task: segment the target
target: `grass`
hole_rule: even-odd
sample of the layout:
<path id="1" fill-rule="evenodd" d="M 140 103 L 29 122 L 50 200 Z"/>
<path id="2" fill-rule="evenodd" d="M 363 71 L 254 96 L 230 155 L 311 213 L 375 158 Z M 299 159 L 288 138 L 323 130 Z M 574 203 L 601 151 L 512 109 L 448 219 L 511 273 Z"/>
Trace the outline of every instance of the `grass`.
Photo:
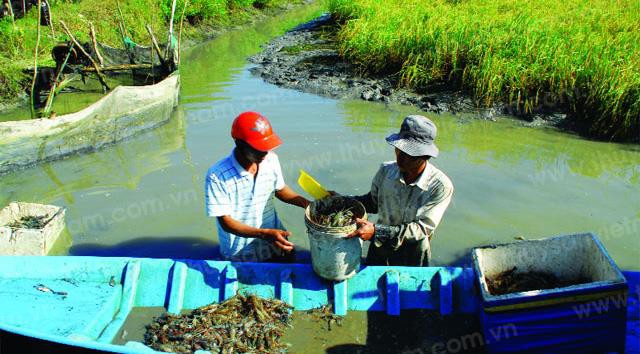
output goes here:
<path id="1" fill-rule="evenodd" d="M 595 137 L 622 141 L 637 140 L 640 136 L 640 2 L 633 0 L 542 0 L 537 2 L 504 0 L 485 1 L 481 0 L 390 0 L 382 2 L 374 0 L 329 0 L 330 10 L 342 24 L 338 36 L 342 54 L 373 73 L 397 73 L 401 85 L 424 90 L 434 83 L 446 83 L 451 87 L 469 92 L 479 105 L 488 106 L 497 102 L 508 102 L 514 113 L 524 115 L 546 110 L 559 108 L 567 112 L 570 121 L 585 133 Z"/>
<path id="2" fill-rule="evenodd" d="M 91 0 L 73 1 L 51 0 L 54 34 L 50 27 L 42 27 L 41 41 L 38 52 L 38 65 L 55 66 L 50 51 L 57 43 L 68 40 L 59 23 L 60 18 L 64 20 L 75 37 L 83 43 L 89 40 L 89 22 L 94 23 L 99 41 L 122 49 L 122 39 L 118 29 L 117 9 L 116 0 Z M 0 92 L 0 103 L 13 101 L 29 88 L 31 76 L 23 70 L 33 67 L 33 63 L 37 33 L 37 12 L 34 7 L 24 18 L 16 19 L 15 26 L 9 17 L 0 20 Z M 200 40 L 206 38 L 208 29 L 231 25 L 252 19 L 258 10 L 279 7 L 287 4 L 301 2 L 296 0 L 190 0 L 185 11 L 185 29 L 182 38 Z M 150 25 L 159 41 L 165 40 L 171 11 L 172 0 L 129 0 L 120 2 L 125 24 L 132 40 L 141 44 L 148 45 L 150 41 L 145 25 Z M 178 0 L 176 8 L 175 31 L 178 32 L 178 23 L 185 0 Z"/>

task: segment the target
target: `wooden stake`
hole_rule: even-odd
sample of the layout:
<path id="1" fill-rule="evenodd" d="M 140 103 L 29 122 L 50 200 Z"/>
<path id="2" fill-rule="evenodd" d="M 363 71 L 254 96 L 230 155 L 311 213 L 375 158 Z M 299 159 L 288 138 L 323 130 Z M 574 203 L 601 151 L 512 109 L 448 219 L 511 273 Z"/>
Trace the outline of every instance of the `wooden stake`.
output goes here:
<path id="1" fill-rule="evenodd" d="M 93 58 L 89 55 L 75 38 L 70 31 L 65 23 L 61 20 L 60 22 L 65 32 L 70 38 L 75 45 L 75 46 L 79 48 L 82 53 L 88 58 L 95 69 L 100 82 L 102 85 L 105 92 L 109 90 L 109 86 L 108 86 L 104 77 L 100 70 L 98 65 Z"/>
<path id="2" fill-rule="evenodd" d="M 48 0 L 43 0 L 47 6 L 49 13 L 49 27 L 51 28 L 52 36 L 55 38 L 54 22 L 53 17 L 52 8 Z"/>
<path id="3" fill-rule="evenodd" d="M 7 7 L 9 11 L 9 16 L 11 17 L 14 28 L 15 26 L 15 17 L 14 12 L 12 6 L 11 0 L 6 0 Z"/>
<path id="4" fill-rule="evenodd" d="M 140 69 L 147 69 L 152 68 L 152 64 L 121 64 L 123 65 L 118 65 L 103 67 L 99 69 L 103 72 L 116 71 L 124 71 Z M 94 72 L 96 71 L 94 67 L 85 67 L 81 69 L 84 72 Z"/>
<path id="5" fill-rule="evenodd" d="M 155 84 L 155 80 L 154 65 L 153 66 L 154 60 L 154 50 L 151 46 L 150 51 L 151 71 L 151 76 L 153 84 Z"/>
<path id="6" fill-rule="evenodd" d="M 127 36 L 130 37 L 130 33 L 129 35 L 127 28 L 126 30 L 126 24 L 124 20 L 123 14 L 118 0 L 116 0 L 117 10 L 117 11 L 119 15 L 119 19 L 121 23 L 123 32 L 123 36 Z"/>
<path id="7" fill-rule="evenodd" d="M 23 14 L 23 18 L 26 14 L 26 4 L 25 0 L 22 0 L 22 6 Z M 8 0 L 10 1 L 12 0 Z"/>
<path id="8" fill-rule="evenodd" d="M 161 65 L 166 67 L 165 61 L 162 55 L 162 53 L 160 49 L 156 39 L 150 25 L 146 24 L 148 25 L 145 26 L 151 38 L 152 42 L 152 44 L 157 53 L 158 54 Z"/>
<path id="9" fill-rule="evenodd" d="M 45 107 L 43 111 L 43 116 L 49 116 L 53 103 L 54 97 L 57 93 L 57 88 L 60 77 L 72 53 L 73 49 L 73 43 L 69 46 L 69 50 L 62 64 L 57 73 L 53 84 L 51 88 L 45 104 Z"/>
<path id="10" fill-rule="evenodd" d="M 171 19 L 170 17 L 169 31 L 167 43 L 165 57 L 165 61 L 169 56 L 169 52 L 172 48 L 173 26 L 175 12 L 177 0 L 173 0 L 172 4 Z"/>
<path id="11" fill-rule="evenodd" d="M 118 0 L 116 0 L 117 9 L 118 17 L 118 25 L 120 32 L 123 45 L 124 48 L 128 55 L 131 64 L 135 64 L 134 55 L 130 49 L 127 45 L 127 43 L 126 39 L 128 35 L 128 31 L 126 30 L 126 26 L 124 22 L 124 18 L 121 10 L 120 5 Z"/>
<path id="12" fill-rule="evenodd" d="M 90 30 L 90 35 L 92 42 L 93 48 L 97 58 L 100 65 L 100 66 L 104 66 L 104 60 L 99 51 L 98 45 L 97 43 L 96 34 L 94 26 L 92 22 L 89 22 Z"/>
<path id="13" fill-rule="evenodd" d="M 35 108 L 35 85 L 37 77 L 37 72 L 38 56 L 40 40 L 41 32 L 41 27 L 40 23 L 41 17 L 41 0 L 38 0 L 38 12 L 37 33 L 37 37 L 35 49 L 34 54 L 34 69 L 32 82 L 31 87 L 31 115 L 34 119 L 36 115 Z"/>
<path id="14" fill-rule="evenodd" d="M 181 39 L 183 27 L 184 18 L 188 1 L 189 0 L 184 0 L 183 10 L 182 11 L 180 23 L 178 41 L 178 59 L 177 57 L 178 64 L 180 64 L 181 52 Z"/>

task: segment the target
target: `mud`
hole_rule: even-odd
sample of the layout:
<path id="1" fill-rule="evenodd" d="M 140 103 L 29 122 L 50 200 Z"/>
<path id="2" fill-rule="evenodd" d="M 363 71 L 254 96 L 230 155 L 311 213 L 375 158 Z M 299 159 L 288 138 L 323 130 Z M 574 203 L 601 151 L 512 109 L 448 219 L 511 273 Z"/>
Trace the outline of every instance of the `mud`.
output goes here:
<path id="1" fill-rule="evenodd" d="M 507 104 L 499 104 L 486 108 L 478 107 L 465 92 L 452 90 L 443 85 L 433 85 L 425 92 L 418 92 L 400 87 L 397 75 L 376 76 L 362 73 L 360 69 L 340 56 L 336 39 L 337 23 L 327 14 L 300 26 L 269 43 L 261 53 L 249 58 L 256 66 L 250 69 L 252 73 L 275 85 L 337 99 L 358 99 L 388 103 L 395 103 L 414 106 L 423 111 L 437 113 L 469 113 L 479 119 L 496 120 L 500 115 L 513 114 Z M 566 118 L 565 114 L 551 113 L 526 116 L 524 124 L 534 127 L 550 125 L 559 125 Z"/>
<path id="2" fill-rule="evenodd" d="M 491 295 L 502 295 L 512 293 L 559 288 L 589 282 L 585 279 L 560 279 L 553 274 L 546 272 L 531 271 L 529 272 L 518 272 L 516 267 L 501 273 L 494 277 L 486 277 L 486 281 Z"/>

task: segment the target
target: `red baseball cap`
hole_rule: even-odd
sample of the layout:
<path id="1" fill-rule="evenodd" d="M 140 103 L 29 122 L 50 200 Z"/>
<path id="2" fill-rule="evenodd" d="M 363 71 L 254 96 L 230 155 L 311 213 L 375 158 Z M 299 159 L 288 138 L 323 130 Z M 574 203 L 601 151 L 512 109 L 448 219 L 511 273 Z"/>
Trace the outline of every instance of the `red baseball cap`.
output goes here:
<path id="1" fill-rule="evenodd" d="M 256 112 L 249 111 L 242 113 L 236 117 L 232 125 L 231 134 L 234 139 L 238 139 L 245 142 L 255 149 L 261 151 L 269 151 L 274 149 L 282 144 L 282 140 L 274 133 L 271 124 L 267 118 Z"/>

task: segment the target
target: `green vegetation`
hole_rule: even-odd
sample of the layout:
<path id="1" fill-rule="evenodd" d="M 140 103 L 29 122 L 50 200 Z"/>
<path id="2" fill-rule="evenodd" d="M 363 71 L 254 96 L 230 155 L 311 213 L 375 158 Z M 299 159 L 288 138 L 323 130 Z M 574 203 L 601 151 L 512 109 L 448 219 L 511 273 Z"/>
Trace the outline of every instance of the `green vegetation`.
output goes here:
<path id="1" fill-rule="evenodd" d="M 330 10 L 342 24 L 338 36 L 342 53 L 349 59 L 375 73 L 397 73 L 401 84 L 419 89 L 427 89 L 431 84 L 446 82 L 450 87 L 468 91 L 480 106 L 502 101 L 509 103 L 514 113 L 523 114 L 556 107 L 566 110 L 572 123 L 589 135 L 607 139 L 626 140 L 638 139 L 640 131 L 640 2 L 633 0 L 567 0 L 563 1 L 543 0 L 538 2 L 501 0 L 490 1 L 476 0 L 455 1 L 451 0 L 391 0 L 382 2 L 374 0 L 329 0 Z"/>
<path id="2" fill-rule="evenodd" d="M 59 23 L 61 19 L 67 24 L 73 34 L 82 42 L 89 41 L 89 22 L 93 23 L 96 30 L 98 41 L 117 47 L 122 47 L 122 40 L 118 28 L 117 8 L 116 0 L 95 0 L 69 1 L 51 0 L 52 10 L 53 30 L 49 27 L 42 27 L 41 41 L 38 52 L 38 65 L 54 66 L 50 53 L 55 44 L 68 40 Z M 23 19 L 17 19 L 14 26 L 10 18 L 6 17 L 0 20 L 0 82 L 0 102 L 11 101 L 26 90 L 30 84 L 31 74 L 23 72 L 25 69 L 32 68 L 37 34 L 37 24 L 38 14 L 35 6 Z M 296 0 L 189 0 L 185 13 L 185 28 L 182 39 L 201 40 L 210 34 L 209 29 L 253 20 L 259 9 L 280 7 L 290 3 L 301 2 Z M 172 0 L 128 0 L 120 2 L 126 28 L 132 41 L 149 46 L 150 40 L 144 25 L 150 25 L 159 41 L 163 41 L 166 36 L 171 10 Z M 176 7 L 175 24 L 176 34 L 179 27 L 179 21 L 185 0 L 179 0 Z"/>

